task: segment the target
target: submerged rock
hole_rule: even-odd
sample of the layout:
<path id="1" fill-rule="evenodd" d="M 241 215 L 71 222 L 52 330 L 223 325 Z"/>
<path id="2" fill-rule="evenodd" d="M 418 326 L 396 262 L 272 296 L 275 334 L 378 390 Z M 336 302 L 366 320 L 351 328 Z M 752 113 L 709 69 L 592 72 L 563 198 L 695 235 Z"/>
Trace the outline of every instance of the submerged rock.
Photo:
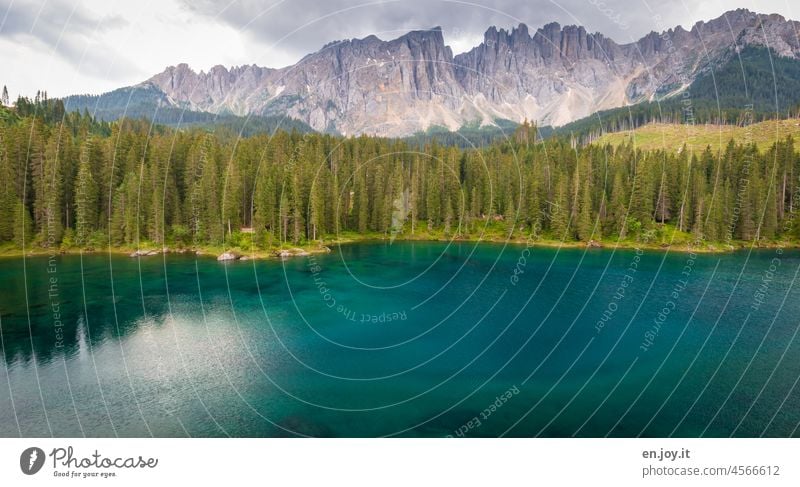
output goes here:
<path id="1" fill-rule="evenodd" d="M 274 255 L 282 259 L 286 259 L 290 257 L 301 256 L 308 256 L 312 253 L 308 251 L 301 248 L 293 248 L 291 249 L 281 249 L 274 252 Z M 330 252 L 329 248 L 327 251 Z"/>
<path id="2" fill-rule="evenodd" d="M 160 252 L 157 250 L 147 250 L 142 249 L 134 251 L 130 255 L 130 257 L 134 258 L 143 256 L 147 256 L 158 255 Z"/>

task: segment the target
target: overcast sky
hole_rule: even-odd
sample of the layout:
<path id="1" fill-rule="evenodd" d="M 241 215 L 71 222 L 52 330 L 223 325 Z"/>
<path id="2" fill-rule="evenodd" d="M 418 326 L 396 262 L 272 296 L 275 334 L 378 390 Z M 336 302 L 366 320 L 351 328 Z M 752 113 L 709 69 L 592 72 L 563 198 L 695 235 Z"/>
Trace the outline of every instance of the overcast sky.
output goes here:
<path id="1" fill-rule="evenodd" d="M 219 64 L 226 66 L 248 64 L 275 67 L 291 64 L 330 41 L 375 34 L 382 39 L 392 39 L 410 30 L 442 26 L 446 43 L 458 54 L 478 44 L 488 26 L 508 28 L 524 22 L 532 31 L 549 22 L 582 25 L 591 32 L 598 31 L 620 43 L 631 42 L 652 30 L 660 31 L 680 24 L 688 29 L 697 21 L 714 18 L 733 8 L 742 7 L 761 13 L 778 13 L 792 19 L 800 18 L 800 8 L 790 0 L 538 0 L 408 0 L 390 1 L 368 0 L 151 0 L 126 1 L 102 0 L 0 0 L 0 84 L 6 84 L 13 98 L 19 93 L 31 96 L 39 89 L 46 89 L 52 97 L 78 93 L 99 93 L 145 80 L 167 66 L 185 62 L 198 71 Z"/>

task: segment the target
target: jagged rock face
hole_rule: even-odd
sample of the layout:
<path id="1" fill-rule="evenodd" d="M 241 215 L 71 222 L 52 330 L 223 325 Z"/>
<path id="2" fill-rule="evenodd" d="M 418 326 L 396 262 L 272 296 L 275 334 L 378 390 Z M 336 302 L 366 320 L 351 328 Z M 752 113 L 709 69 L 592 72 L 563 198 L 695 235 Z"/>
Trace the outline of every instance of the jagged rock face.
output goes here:
<path id="1" fill-rule="evenodd" d="M 492 28 L 488 30 L 481 45 L 455 59 L 457 76 L 475 110 L 486 122 L 498 117 L 514 120 L 530 119 L 556 126 L 584 116 L 598 109 L 624 104 L 626 100 L 620 96 L 613 96 L 620 92 L 618 85 L 620 76 L 613 64 L 622 52 L 619 46 L 600 35 L 589 35 L 582 27 L 570 26 L 562 28 L 556 23 L 545 25 L 531 36 L 524 24 L 509 32 Z"/>
<path id="2" fill-rule="evenodd" d="M 236 67 L 229 70 L 221 66 L 216 66 L 207 73 L 196 73 L 185 64 L 181 64 L 170 68 L 146 81 L 156 86 L 171 98 L 178 106 L 214 112 L 227 111 L 238 114 L 246 114 L 263 94 L 256 89 L 276 71 L 272 69 L 259 67 L 255 65 Z"/>
<path id="3" fill-rule="evenodd" d="M 146 81 L 165 93 L 175 105 L 195 110 L 238 114 L 284 115 L 304 121 L 317 130 L 349 134 L 406 135 L 438 124 L 453 129 L 470 122 L 490 123 L 497 117 L 521 122 L 524 118 L 542 124 L 561 125 L 594 112 L 675 93 L 685 89 L 695 76 L 744 44 L 767 45 L 780 55 L 796 58 L 800 56 L 799 24 L 775 15 L 760 15 L 740 8 L 708 22 L 698 22 L 688 31 L 678 27 L 659 34 L 654 32 L 633 43 L 620 45 L 599 34 L 588 34 L 583 27 L 548 24 L 530 34 L 524 23 L 512 30 L 488 28 L 483 42 L 472 50 L 454 57 L 439 28 L 412 32 L 392 41 L 383 41 L 374 36 L 332 43 L 287 68 L 271 69 L 251 65 L 227 69 L 219 65 L 206 72 L 195 73 L 185 65 L 170 68 Z"/>
<path id="4" fill-rule="evenodd" d="M 460 100 L 461 90 L 453 75 L 453 57 L 450 48 L 445 46 L 441 30 L 437 28 L 430 31 L 415 31 L 392 41 L 384 42 L 373 36 L 362 39 L 331 44 L 315 54 L 307 56 L 296 65 L 282 70 L 276 77 L 277 83 L 283 88 L 281 96 L 272 103 L 256 108 L 266 114 L 285 114 L 303 120 L 317 130 L 334 130 L 347 134 L 358 133 L 391 134 L 412 132 L 428 122 L 458 127 L 460 119 L 454 116 Z M 291 103 L 285 112 L 281 97 Z"/>

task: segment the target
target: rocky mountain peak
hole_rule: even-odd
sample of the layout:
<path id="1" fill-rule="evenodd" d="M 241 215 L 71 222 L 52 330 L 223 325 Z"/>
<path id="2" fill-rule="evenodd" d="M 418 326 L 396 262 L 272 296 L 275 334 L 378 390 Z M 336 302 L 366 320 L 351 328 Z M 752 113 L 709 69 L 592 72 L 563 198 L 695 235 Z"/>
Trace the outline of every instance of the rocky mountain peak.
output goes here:
<path id="1" fill-rule="evenodd" d="M 651 32 L 635 42 L 620 45 L 599 33 L 588 33 L 584 27 L 551 22 L 534 30 L 522 23 L 511 29 L 488 27 L 479 46 L 455 56 L 445 42 L 441 27 L 411 31 L 392 40 L 383 40 L 374 35 L 329 43 L 295 64 L 278 70 L 251 65 L 235 67 L 214 66 L 206 72 L 194 72 L 186 63 L 172 66 L 146 81 L 178 106 L 200 111 L 289 116 L 304 121 L 317 130 L 401 136 L 439 124 L 453 129 L 470 122 L 492 123 L 496 118 L 560 125 L 595 112 L 681 91 L 699 74 L 745 45 L 768 46 L 781 56 L 800 58 L 799 24 L 777 15 L 763 15 L 739 8 L 712 20 L 695 23 L 689 31 L 679 26 L 660 32 Z"/>

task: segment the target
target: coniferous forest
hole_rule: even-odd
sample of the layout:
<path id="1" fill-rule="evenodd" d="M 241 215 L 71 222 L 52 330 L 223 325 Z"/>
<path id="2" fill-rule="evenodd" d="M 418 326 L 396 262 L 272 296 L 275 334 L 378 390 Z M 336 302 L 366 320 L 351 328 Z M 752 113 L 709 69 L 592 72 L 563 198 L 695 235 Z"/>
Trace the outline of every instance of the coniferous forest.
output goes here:
<path id="1" fill-rule="evenodd" d="M 731 141 L 723 152 L 678 150 L 637 152 L 630 145 L 574 147 L 568 140 L 536 138 L 535 128 L 524 123 L 504 141 L 473 149 L 428 144 L 421 148 L 406 141 L 363 136 L 347 138 L 321 134 L 279 131 L 242 137 L 232 130 L 176 129 L 128 119 L 111 123 L 94 121 L 87 113 L 65 112 L 61 102 L 41 95 L 34 100 L 19 99 L 13 108 L 0 108 L 0 245 L 10 249 L 91 249 L 165 246 L 178 248 L 225 247 L 247 250 L 320 243 L 340 235 L 364 236 L 478 238 L 485 234 L 559 241 L 667 241 L 677 238 L 708 245 L 796 240 L 800 235 L 796 208 L 800 201 L 800 158 L 791 139 L 777 141 L 769 150 L 760 152 L 754 144 Z"/>

